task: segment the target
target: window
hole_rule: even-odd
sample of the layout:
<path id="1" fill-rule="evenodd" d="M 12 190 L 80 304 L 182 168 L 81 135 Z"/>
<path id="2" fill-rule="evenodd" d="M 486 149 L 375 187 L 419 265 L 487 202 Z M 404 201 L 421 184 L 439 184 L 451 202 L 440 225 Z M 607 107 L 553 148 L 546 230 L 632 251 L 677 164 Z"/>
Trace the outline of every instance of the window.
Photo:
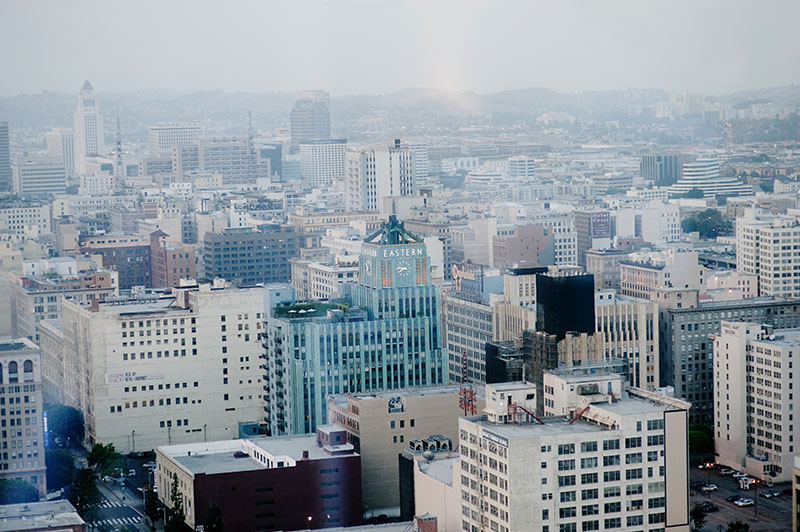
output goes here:
<path id="1" fill-rule="evenodd" d="M 589 458 L 582 458 L 581 461 L 581 468 L 596 468 L 598 465 L 598 458 L 596 457 L 593 457 Z"/>
<path id="2" fill-rule="evenodd" d="M 604 467 L 612 466 L 621 464 L 620 463 L 620 455 L 609 455 L 603 457 L 603 463 Z"/>
<path id="3" fill-rule="evenodd" d="M 575 469 L 575 460 L 559 460 L 558 465 L 558 470 L 561 471 L 571 470 Z"/>
<path id="4" fill-rule="evenodd" d="M 582 442 L 581 445 L 581 453 L 596 452 L 597 450 L 597 443 L 596 441 L 592 441 L 590 442 Z"/>
<path id="5" fill-rule="evenodd" d="M 632 448 L 641 447 L 641 437 L 634 437 L 630 438 L 626 438 L 625 441 L 625 447 L 628 448 Z"/>
<path id="6" fill-rule="evenodd" d="M 581 475 L 581 483 L 584 484 L 588 484 L 597 483 L 598 481 L 598 473 L 585 473 Z"/>
<path id="7" fill-rule="evenodd" d="M 575 517 L 577 516 L 577 511 L 576 507 L 560 507 L 559 510 L 559 516 L 561 519 Z"/>
<path id="8" fill-rule="evenodd" d="M 575 451 L 575 445 L 574 443 L 571 443 L 567 444 L 559 444 L 558 447 L 558 454 L 560 455 L 569 454 L 573 454 Z"/>
<path id="9" fill-rule="evenodd" d="M 603 445 L 603 449 L 604 451 L 611 450 L 615 450 L 620 448 L 620 445 L 619 440 L 604 440 Z"/>
<path id="10" fill-rule="evenodd" d="M 621 476 L 620 471 L 616 470 L 612 471 L 605 471 L 604 474 L 604 482 L 610 482 L 619 481 Z"/>
<path id="11" fill-rule="evenodd" d="M 569 486 L 574 486 L 576 483 L 576 479 L 575 475 L 568 475 L 564 476 L 558 476 L 558 484 L 560 487 Z"/>
<path id="12" fill-rule="evenodd" d="M 582 490 L 581 495 L 581 499 L 584 500 L 588 500 L 597 499 L 599 496 L 599 492 L 597 488 L 593 488 L 595 489 L 586 489 Z"/>
<path id="13" fill-rule="evenodd" d="M 560 492 L 560 502 L 564 503 L 565 502 L 572 502 L 576 501 L 576 492 L 574 491 L 568 491 L 564 492 Z"/>

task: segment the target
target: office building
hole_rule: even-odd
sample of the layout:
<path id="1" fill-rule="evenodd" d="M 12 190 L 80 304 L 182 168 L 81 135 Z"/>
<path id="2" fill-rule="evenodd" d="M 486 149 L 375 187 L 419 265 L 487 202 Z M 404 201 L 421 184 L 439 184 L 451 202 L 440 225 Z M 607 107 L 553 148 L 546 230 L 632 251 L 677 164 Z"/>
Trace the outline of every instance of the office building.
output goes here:
<path id="1" fill-rule="evenodd" d="M 60 532 L 87 532 L 87 525 L 75 508 L 68 501 L 62 500 L 30 503 L 23 503 L 6 505 L 2 505 L 2 515 L 3 519 L 0 523 L 0 532 L 52 532 L 56 529 Z"/>
<path id="2" fill-rule="evenodd" d="M 173 481 L 176 476 L 181 492 L 186 524 L 193 530 L 203 525 L 212 504 L 218 506 L 226 529 L 239 530 L 284 530 L 315 529 L 362 524 L 361 459 L 350 444 L 344 443 L 343 430 L 332 434 L 227 440 L 158 447 L 156 451 L 155 483 L 160 501 L 169 508 L 173 505 L 170 495 Z M 326 436 L 332 436 L 334 441 L 328 441 Z"/>
<path id="3" fill-rule="evenodd" d="M 625 359 L 628 363 L 628 372 L 627 381 L 632 386 L 652 391 L 660 386 L 659 367 L 659 309 L 655 302 L 636 299 L 618 295 L 615 290 L 597 290 L 595 298 L 596 333 L 603 338 L 604 359 L 608 360 L 615 359 Z"/>
<path id="4" fill-rule="evenodd" d="M 248 228 L 227 228 L 221 233 L 206 233 L 203 239 L 201 266 L 198 276 L 204 279 L 222 278 L 232 282 L 236 281 L 243 284 L 289 282 L 291 278 L 291 266 L 289 259 L 296 256 L 303 242 L 302 238 L 289 227 L 276 225 L 263 225 L 258 229 Z"/>
<path id="5" fill-rule="evenodd" d="M 197 170 L 220 174 L 224 185 L 254 184 L 257 178 L 269 177 L 270 173 L 268 161 L 262 161 L 257 150 L 251 151 L 251 146 L 247 138 L 232 137 L 201 137 L 195 142 L 196 152 L 191 145 L 173 145 L 173 172 L 179 175 L 184 175 L 191 170 Z"/>
<path id="6" fill-rule="evenodd" d="M 24 197 L 31 196 L 41 196 L 54 194 L 65 193 L 67 188 L 67 177 L 63 157 L 29 157 L 21 156 L 14 159 L 13 170 L 13 191 L 17 194 Z"/>
<path id="7" fill-rule="evenodd" d="M 327 397 L 327 407 L 330 424 L 318 428 L 318 432 L 345 431 L 347 440 L 361 456 L 361 470 L 363 501 L 364 508 L 373 514 L 384 513 L 395 514 L 400 505 L 398 463 L 397 456 L 412 442 L 434 435 L 450 442 L 458 440 L 458 417 L 464 413 L 459 403 L 459 389 L 453 385 L 445 387 L 418 388 L 370 393 L 358 393 L 346 395 L 332 395 Z"/>
<path id="8" fill-rule="evenodd" d="M 652 290 L 659 288 L 698 289 L 705 285 L 704 274 L 706 269 L 698 263 L 698 253 L 694 251 L 687 251 L 672 248 L 662 251 L 631 253 L 628 259 L 620 261 L 620 291 L 621 295 L 642 299 L 650 299 Z"/>
<path id="9" fill-rule="evenodd" d="M 611 245 L 611 219 L 610 212 L 606 210 L 593 210 L 591 211 L 579 210 L 574 211 L 575 221 L 577 264 L 586 268 L 586 254 L 589 250 L 596 249 L 608 249 Z"/>
<path id="10" fill-rule="evenodd" d="M 308 188 L 322 188 L 334 184 L 340 184 L 344 182 L 346 173 L 346 139 L 327 139 L 303 140 L 299 144 L 300 156 L 301 176 Z"/>
<path id="11" fill-rule="evenodd" d="M 640 171 L 641 177 L 645 180 L 653 181 L 654 185 L 658 187 L 673 185 L 682 177 L 682 170 L 685 157 L 677 154 L 647 154 L 641 156 Z"/>
<path id="12" fill-rule="evenodd" d="M 659 324 L 660 330 L 661 386 L 674 386 L 676 396 L 692 403 L 690 422 L 710 425 L 713 421 L 713 401 L 712 336 L 720 333 L 720 323 L 724 320 L 739 320 L 767 324 L 777 328 L 800 328 L 800 300 L 769 297 L 764 297 L 733 301 L 699 301 L 697 290 L 668 289 L 659 291 L 654 298 L 660 309 Z"/>
<path id="13" fill-rule="evenodd" d="M 532 416 L 528 407 L 517 399 L 510 401 L 501 393 L 487 394 L 487 415 L 463 417 L 459 420 L 461 529 L 506 532 L 530 529 L 533 522 L 539 524 L 543 530 L 671 530 L 689 532 L 687 416 L 690 404 L 633 388 L 619 397 L 595 383 L 584 382 L 570 396 L 576 407 L 567 417 L 541 420 Z"/>
<path id="14" fill-rule="evenodd" d="M 0 191 L 11 191 L 13 185 L 11 159 L 10 143 L 9 126 L 7 121 L 0 121 Z"/>
<path id="15" fill-rule="evenodd" d="M 3 405 L 8 405 L 0 410 L 0 421 L 3 428 L 0 432 L 0 445 L 2 449 L 2 455 L 0 459 L 0 480 L 21 479 L 35 487 L 41 496 L 47 494 L 43 414 L 41 366 L 41 355 L 39 347 L 26 338 L 0 341 L 0 393 Z"/>
<path id="16" fill-rule="evenodd" d="M 721 176 L 719 161 L 714 157 L 701 157 L 693 162 L 687 162 L 683 164 L 682 175 L 680 179 L 670 187 L 670 193 L 676 195 L 686 194 L 695 188 L 703 192 L 704 197 L 713 198 L 720 196 L 740 196 L 753 195 L 753 186 L 745 183 L 733 176 Z"/>
<path id="17" fill-rule="evenodd" d="M 261 351 L 260 336 L 265 308 L 263 288 L 236 289 L 219 282 L 213 285 L 174 288 L 167 292 L 138 293 L 129 298 L 93 303 L 88 309 L 70 301 L 63 302 L 62 332 L 63 336 L 64 381 L 57 384 L 69 405 L 81 410 L 85 418 L 87 443 L 113 443 L 118 451 L 125 453 L 150 449 L 160 445 L 229 439 L 238 435 L 238 423 L 262 418 L 263 395 L 260 362 Z"/>
<path id="18" fill-rule="evenodd" d="M 414 169 L 416 180 L 417 188 L 428 185 L 429 173 L 428 147 L 425 142 L 405 141 L 400 146 L 404 148 L 407 148 L 413 153 Z"/>
<path id="19" fill-rule="evenodd" d="M 290 147 L 291 151 L 296 151 L 302 142 L 317 139 L 331 139 L 330 109 L 329 111 L 330 96 L 325 90 L 307 90 L 300 93 L 297 98 L 290 113 L 290 128 L 291 142 Z"/>
<path id="20" fill-rule="evenodd" d="M 352 150 L 347 152 L 346 205 L 347 211 L 361 211 L 384 212 L 384 198 L 400 196 L 415 196 L 417 191 L 415 155 L 411 148 L 401 147 L 400 140 L 396 139 L 394 145 L 386 148 L 366 150 Z"/>
<path id="21" fill-rule="evenodd" d="M 35 238 L 42 234 L 48 234 L 52 232 L 52 218 L 50 205 L 45 203 L 12 200 L 7 202 L 0 202 L 0 230 L 20 237 Z"/>
<path id="22" fill-rule="evenodd" d="M 107 234 L 94 237 L 80 237 L 79 246 L 80 253 L 101 255 L 104 268 L 117 272 L 119 289 L 129 289 L 135 286 L 150 287 L 152 262 L 151 255 L 151 244 L 134 235 L 123 235 Z"/>
<path id="23" fill-rule="evenodd" d="M 83 85 L 78 95 L 78 104 L 73 126 L 75 153 L 75 164 L 79 174 L 87 172 L 87 158 L 100 156 L 106 154 L 104 136 L 103 117 L 99 109 L 92 85 L 86 80 Z"/>
<path id="24" fill-rule="evenodd" d="M 269 161 L 271 175 L 269 177 L 275 177 L 282 178 L 283 174 L 282 163 L 282 158 L 283 144 L 279 143 L 275 143 L 273 144 L 260 144 L 258 148 L 260 155 L 262 161 Z"/>
<path id="25" fill-rule="evenodd" d="M 72 178 L 76 174 L 75 161 L 75 142 L 74 133 L 72 128 L 56 128 L 46 133 L 47 155 L 51 157 L 58 157 L 63 159 L 65 170 L 68 178 Z"/>
<path id="26" fill-rule="evenodd" d="M 518 156 L 513 156 L 508 158 L 508 174 L 511 179 L 516 180 L 520 180 L 535 176 L 535 160 L 533 157 L 520 155 Z"/>
<path id="27" fill-rule="evenodd" d="M 202 127 L 191 125 L 176 125 L 162 125 L 150 126 L 148 129 L 148 153 L 152 156 L 156 156 L 163 153 L 171 155 L 173 146 L 194 144 L 198 140 L 202 134 Z"/>
<path id="28" fill-rule="evenodd" d="M 289 260 L 291 267 L 291 281 L 297 300 L 327 300 L 341 298 L 344 294 L 343 284 L 356 282 L 358 275 L 358 256 L 337 255 L 331 260 L 316 261 L 305 259 L 293 258 Z"/>
<path id="29" fill-rule="evenodd" d="M 793 378 L 793 362 L 800 351 L 800 329 L 788 329 L 776 330 L 772 327 L 755 322 L 741 322 L 723 321 L 718 335 L 714 337 L 713 363 L 714 383 L 713 387 L 715 456 L 719 463 L 743 471 L 757 479 L 765 478 L 777 482 L 791 481 L 794 462 L 796 436 L 800 437 L 800 431 L 794 428 L 793 415 L 800 407 L 800 398 L 794 389 L 797 379 Z"/>
<path id="30" fill-rule="evenodd" d="M 150 234 L 151 282 L 151 288 L 166 288 L 178 286 L 181 279 L 196 279 L 196 264 L 194 247 L 170 240 L 168 235 L 162 231 L 158 230 Z"/>
<path id="31" fill-rule="evenodd" d="M 624 250 L 612 249 L 603 249 L 601 250 L 588 250 L 585 256 L 586 266 L 585 264 L 586 272 L 594 275 L 595 285 L 595 289 L 610 289 L 621 290 L 620 267 L 620 262 L 629 258 L 629 252 Z"/>
<path id="32" fill-rule="evenodd" d="M 795 216 L 775 216 L 762 213 L 754 209 L 746 209 L 744 215 L 736 220 L 736 250 L 737 272 L 742 274 L 757 276 L 757 294 L 765 296 L 800 297 L 800 272 L 796 270 L 800 265 L 800 250 L 797 245 L 800 240 L 800 223 Z"/>
<path id="33" fill-rule="evenodd" d="M 436 386 L 447 383 L 446 359 L 442 345 L 439 290 L 430 279 L 430 260 L 421 240 L 407 232 L 394 217 L 362 243 L 358 284 L 347 285 L 349 293 L 341 304 L 312 302 L 278 307 L 267 321 L 266 357 L 266 420 L 272 434 L 312 432 L 317 426 L 328 422 L 325 401 L 327 395 L 336 394 L 396 390 L 411 387 Z"/>

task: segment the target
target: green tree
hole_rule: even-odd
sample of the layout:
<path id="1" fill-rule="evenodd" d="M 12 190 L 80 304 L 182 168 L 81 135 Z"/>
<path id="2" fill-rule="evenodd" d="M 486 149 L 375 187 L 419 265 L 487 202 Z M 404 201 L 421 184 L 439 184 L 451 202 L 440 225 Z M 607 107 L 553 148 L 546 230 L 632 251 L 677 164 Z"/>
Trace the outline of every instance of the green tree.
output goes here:
<path id="1" fill-rule="evenodd" d="M 694 454 L 705 453 L 713 450 L 713 441 L 704 431 L 694 431 L 690 430 L 688 435 L 690 452 Z"/>
<path id="2" fill-rule="evenodd" d="M 109 444 L 95 443 L 87 457 L 88 465 L 95 468 L 96 471 L 105 475 L 109 474 L 118 469 L 124 471 L 127 466 L 127 463 L 124 456 L 116 451 L 113 444 Z"/>
<path id="3" fill-rule="evenodd" d="M 692 522 L 693 520 L 695 530 L 699 530 L 703 528 L 706 520 L 706 512 L 700 504 L 695 504 L 690 513 L 690 518 Z"/>
<path id="4" fill-rule="evenodd" d="M 45 451 L 47 487 L 52 491 L 60 489 L 71 484 L 76 470 L 73 457 L 68 451 L 57 449 L 48 449 Z"/>
<path id="5" fill-rule="evenodd" d="M 82 413 L 78 410 L 72 407 L 63 405 L 53 405 L 46 408 L 48 425 L 48 430 L 51 437 L 58 437 L 62 438 L 67 446 L 77 445 L 83 440 L 84 432 L 84 423 Z"/>
<path id="6" fill-rule="evenodd" d="M 733 522 L 729 522 L 727 528 L 727 532 L 750 532 L 750 525 L 739 520 Z"/>
<path id="7" fill-rule="evenodd" d="M 68 499 L 75 507 L 80 515 L 85 519 L 90 521 L 96 515 L 100 501 L 100 490 L 97 488 L 95 475 L 92 470 L 85 468 L 81 468 L 76 473 L 68 494 Z"/>
<path id="8" fill-rule="evenodd" d="M 151 487 L 145 491 L 144 500 L 144 509 L 146 514 L 154 521 L 158 520 L 162 514 L 159 511 L 157 500 L 157 496 Z"/>
<path id="9" fill-rule="evenodd" d="M 0 482 L 0 504 L 13 504 L 20 503 L 35 502 L 39 500 L 39 494 L 37 489 L 32 485 L 24 481 L 16 479 L 2 479 Z"/>
<path id="10" fill-rule="evenodd" d="M 683 193 L 683 198 L 695 199 L 699 199 L 704 197 L 704 193 L 701 189 L 695 188 L 693 188 L 684 194 Z"/>
<path id="11" fill-rule="evenodd" d="M 204 532 L 222 532 L 224 531 L 220 508 L 216 504 L 212 504 L 208 509 L 208 513 L 204 522 Z"/>
<path id="12" fill-rule="evenodd" d="M 183 504 L 183 496 L 179 489 L 177 474 L 173 474 L 170 495 L 170 500 L 172 505 L 169 518 L 165 525 L 165 532 L 183 532 L 187 528 L 185 524 L 185 514 Z"/>

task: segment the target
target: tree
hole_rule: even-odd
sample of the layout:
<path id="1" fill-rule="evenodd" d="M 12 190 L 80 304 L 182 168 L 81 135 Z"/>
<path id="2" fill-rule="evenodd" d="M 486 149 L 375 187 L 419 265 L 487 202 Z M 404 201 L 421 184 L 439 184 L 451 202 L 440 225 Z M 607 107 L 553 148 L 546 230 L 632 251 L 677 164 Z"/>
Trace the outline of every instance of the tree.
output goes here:
<path id="1" fill-rule="evenodd" d="M 713 441 L 704 431 L 694 431 L 690 430 L 688 435 L 690 452 L 694 454 L 705 453 L 713 450 Z"/>
<path id="2" fill-rule="evenodd" d="M 84 423 L 82 413 L 78 410 L 72 407 L 63 405 L 53 405 L 46 408 L 49 435 L 62 438 L 66 446 L 78 444 L 83 440 L 84 434 Z"/>
<path id="3" fill-rule="evenodd" d="M 60 489 L 71 484 L 76 470 L 73 457 L 68 451 L 57 449 L 48 449 L 45 451 L 47 487 L 52 491 Z"/>
<path id="4" fill-rule="evenodd" d="M 221 509 L 215 504 L 211 504 L 208 509 L 207 515 L 204 521 L 204 532 L 224 532 L 223 523 L 221 517 Z"/>
<path id="5" fill-rule="evenodd" d="M 690 518 L 694 525 L 694 529 L 698 530 L 703 528 L 706 520 L 706 512 L 700 504 L 695 504 L 690 513 Z"/>
<path id="6" fill-rule="evenodd" d="M 165 532 L 182 532 L 186 529 L 185 520 L 185 514 L 183 506 L 183 496 L 179 489 L 177 474 L 173 474 L 170 495 L 170 500 L 172 505 L 169 518 L 165 525 Z"/>
<path id="7" fill-rule="evenodd" d="M 69 489 L 68 495 L 68 499 L 73 505 L 84 519 L 89 520 L 96 514 L 100 501 L 100 492 L 97 487 L 94 472 L 86 468 L 81 468 L 76 473 L 72 484 Z"/>
<path id="8" fill-rule="evenodd" d="M 34 502 L 39 501 L 39 492 L 34 486 L 24 481 L 16 479 L 2 479 L 0 482 L 0 504 L 12 504 Z"/>
<path id="9" fill-rule="evenodd" d="M 681 225 L 684 232 L 689 232 L 698 231 L 701 238 L 715 238 L 727 230 L 727 224 L 718 210 L 714 209 L 706 209 L 683 220 Z"/>
<path id="10" fill-rule="evenodd" d="M 159 511 L 157 500 L 157 496 L 155 492 L 150 486 L 145 492 L 144 499 L 144 509 L 146 514 L 154 521 L 158 520 L 161 514 Z"/>
<path id="11" fill-rule="evenodd" d="M 87 457 L 88 465 L 95 468 L 95 470 L 105 475 L 110 473 L 117 469 L 123 470 L 128 466 L 124 456 L 116 451 L 113 444 L 109 444 L 95 443 Z"/>
<path id="12" fill-rule="evenodd" d="M 750 532 L 750 525 L 739 520 L 733 522 L 729 522 L 727 528 L 727 532 Z"/>
<path id="13" fill-rule="evenodd" d="M 699 199 L 704 197 L 704 192 L 700 189 L 696 188 L 692 188 L 682 196 L 685 198 L 694 199 Z"/>

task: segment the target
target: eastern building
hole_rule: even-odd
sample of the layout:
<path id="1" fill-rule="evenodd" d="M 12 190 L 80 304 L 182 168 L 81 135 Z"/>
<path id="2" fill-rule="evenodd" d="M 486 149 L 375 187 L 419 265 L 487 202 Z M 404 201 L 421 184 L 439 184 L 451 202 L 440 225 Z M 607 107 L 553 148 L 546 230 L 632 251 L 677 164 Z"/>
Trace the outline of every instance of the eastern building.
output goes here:
<path id="1" fill-rule="evenodd" d="M 87 79 L 83 85 L 78 95 L 78 103 L 77 110 L 74 116 L 75 162 L 78 173 L 85 173 L 87 169 L 86 164 L 88 158 L 100 156 L 106 154 L 104 139 L 103 117 L 99 110 L 93 87 Z"/>
<path id="2" fill-rule="evenodd" d="M 47 493 L 46 484 L 46 474 L 42 390 L 41 355 L 39 347 L 26 338 L 0 341 L 0 404 L 7 405 L 0 409 L 0 423 L 3 427 L 0 433 L 0 444 L 2 451 L 0 458 L 0 480 L 21 479 L 35 487 L 42 497 Z"/>
<path id="3" fill-rule="evenodd" d="M 300 93 L 297 98 L 290 113 L 290 134 L 291 138 L 290 149 L 295 152 L 302 141 L 307 141 L 317 139 L 331 139 L 331 128 L 329 104 L 331 96 L 324 90 L 307 90 Z"/>
<path id="4" fill-rule="evenodd" d="M 409 234 L 393 215 L 379 231 L 367 237 L 361 247 L 358 284 L 344 285 L 350 288 L 343 301 L 330 303 L 309 302 L 277 307 L 267 321 L 265 383 L 266 421 L 272 434 L 291 434 L 308 433 L 329 421 L 325 400 L 327 395 L 435 386 L 448 383 L 446 356 L 442 343 L 439 289 L 431 281 L 430 259 L 420 238 Z"/>

